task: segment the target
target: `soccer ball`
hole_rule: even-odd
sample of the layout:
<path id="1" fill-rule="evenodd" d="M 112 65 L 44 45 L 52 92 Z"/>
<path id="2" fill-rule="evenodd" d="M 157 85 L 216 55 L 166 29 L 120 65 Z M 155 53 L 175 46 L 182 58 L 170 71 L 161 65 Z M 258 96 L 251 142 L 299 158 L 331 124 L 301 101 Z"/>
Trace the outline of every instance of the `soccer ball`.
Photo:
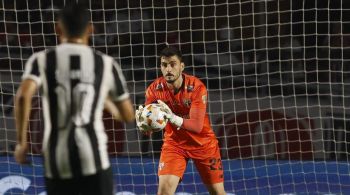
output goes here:
<path id="1" fill-rule="evenodd" d="M 142 112 L 139 117 L 139 120 L 141 124 L 140 126 L 140 130 L 142 131 L 149 132 L 149 131 L 154 132 L 160 131 L 164 129 L 168 121 L 168 120 L 165 116 L 165 112 L 161 110 L 161 106 L 158 104 L 153 103 L 145 106 Z"/>

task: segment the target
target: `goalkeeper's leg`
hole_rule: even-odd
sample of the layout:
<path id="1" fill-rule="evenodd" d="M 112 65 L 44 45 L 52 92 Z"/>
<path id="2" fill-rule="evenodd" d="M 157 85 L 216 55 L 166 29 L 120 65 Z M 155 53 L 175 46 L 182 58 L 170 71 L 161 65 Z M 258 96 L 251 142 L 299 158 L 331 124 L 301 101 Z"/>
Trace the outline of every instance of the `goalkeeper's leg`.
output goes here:
<path id="1" fill-rule="evenodd" d="M 190 158 L 191 156 L 199 173 L 203 182 L 206 186 L 210 194 L 220 195 L 224 195 L 225 193 L 223 182 L 224 181 L 224 177 L 220 151 L 218 144 L 217 144 L 206 147 L 202 152 L 198 151 L 194 151 L 190 153 Z"/>
<path id="2" fill-rule="evenodd" d="M 159 181 L 158 194 L 160 195 L 174 194 L 179 183 L 182 179 L 182 177 L 186 168 L 187 163 L 188 159 L 185 152 L 178 148 L 173 147 L 168 145 L 169 146 L 163 146 L 159 163 L 158 173 L 159 177 Z"/>
<path id="3" fill-rule="evenodd" d="M 159 178 L 158 195 L 171 195 L 175 194 L 176 189 L 181 178 L 175 175 L 160 175 Z"/>

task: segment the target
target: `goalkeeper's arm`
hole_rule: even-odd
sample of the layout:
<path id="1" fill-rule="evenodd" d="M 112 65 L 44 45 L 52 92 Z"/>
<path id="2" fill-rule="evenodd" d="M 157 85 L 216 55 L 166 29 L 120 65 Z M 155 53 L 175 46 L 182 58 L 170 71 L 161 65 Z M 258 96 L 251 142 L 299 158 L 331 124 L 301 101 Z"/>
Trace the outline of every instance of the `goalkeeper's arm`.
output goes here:
<path id="1" fill-rule="evenodd" d="M 191 108 L 190 110 L 190 114 L 189 119 L 183 119 L 183 123 L 181 127 L 182 128 L 196 133 L 200 133 L 203 128 L 204 119 L 205 115 L 206 109 L 196 108 Z"/>
<path id="2" fill-rule="evenodd" d="M 200 133 L 203 127 L 203 124 L 206 110 L 203 108 L 204 109 L 198 108 L 193 108 L 193 106 L 190 110 L 189 119 L 185 119 L 174 114 L 171 110 L 165 103 L 158 99 L 158 103 L 162 106 L 164 110 L 167 114 L 167 118 L 169 119 L 169 122 L 173 124 L 179 128 L 182 128 L 189 131 L 197 133 Z"/>

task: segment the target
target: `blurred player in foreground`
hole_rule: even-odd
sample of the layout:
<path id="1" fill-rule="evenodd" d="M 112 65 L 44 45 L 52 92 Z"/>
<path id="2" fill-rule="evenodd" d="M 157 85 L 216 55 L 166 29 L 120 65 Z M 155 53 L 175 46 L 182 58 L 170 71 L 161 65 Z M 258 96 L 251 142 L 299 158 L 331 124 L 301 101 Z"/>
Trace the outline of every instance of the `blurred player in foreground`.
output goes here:
<path id="1" fill-rule="evenodd" d="M 129 122 L 134 121 L 134 111 L 122 72 L 118 64 L 111 57 L 95 51 L 87 45 L 92 29 L 90 22 L 90 13 L 80 4 L 71 4 L 60 11 L 59 19 L 57 28 L 61 44 L 52 49 L 34 53 L 29 59 L 26 64 L 22 82 L 16 94 L 15 111 L 17 134 L 17 143 L 14 155 L 17 162 L 21 164 L 27 163 L 26 154 L 28 149 L 27 138 L 27 130 L 32 98 L 40 87 L 42 91 L 42 100 L 45 125 L 43 141 L 43 148 L 46 189 L 48 195 L 61 195 L 65 194 L 74 195 L 114 195 L 113 179 L 111 167 L 107 151 L 107 137 L 105 133 L 102 118 L 103 107 L 106 102 L 113 107 L 113 115 L 123 121 Z"/>
<path id="2" fill-rule="evenodd" d="M 183 73 L 184 65 L 181 52 L 177 49 L 172 47 L 167 47 L 161 51 L 160 58 L 163 77 L 158 78 L 146 89 L 146 100 L 145 105 L 152 103 L 157 103 L 161 104 L 166 113 L 169 122 L 165 129 L 164 142 L 161 153 L 158 170 L 159 180 L 158 195 L 174 194 L 179 183 L 182 179 L 188 160 L 192 159 L 200 175 L 210 194 L 222 195 L 225 194 L 223 182 L 223 171 L 218 141 L 211 127 L 206 109 L 207 103 L 207 90 L 204 84 L 198 78 Z M 136 120 L 138 120 L 143 107 L 140 107 L 136 112 Z"/>

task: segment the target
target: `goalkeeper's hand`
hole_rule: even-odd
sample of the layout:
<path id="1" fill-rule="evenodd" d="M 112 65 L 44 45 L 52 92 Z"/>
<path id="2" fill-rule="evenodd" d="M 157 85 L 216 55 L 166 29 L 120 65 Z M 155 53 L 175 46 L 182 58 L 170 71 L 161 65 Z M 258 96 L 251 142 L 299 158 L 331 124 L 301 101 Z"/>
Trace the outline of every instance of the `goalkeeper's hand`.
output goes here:
<path id="1" fill-rule="evenodd" d="M 144 131 L 141 127 L 141 123 L 140 121 L 141 115 L 143 111 L 144 107 L 141 105 L 140 104 L 137 110 L 136 108 L 135 114 L 135 118 L 137 127 L 142 133 L 143 134 L 147 136 L 149 136 L 153 133 L 150 131 Z"/>
<path id="2" fill-rule="evenodd" d="M 169 122 L 173 124 L 178 127 L 178 129 L 182 126 L 183 122 L 183 118 L 180 117 L 174 114 L 170 108 L 169 108 L 167 104 L 166 104 L 162 101 L 161 100 L 157 100 L 158 104 L 162 107 L 162 109 L 165 113 L 166 118 L 170 121 Z"/>
<path id="3" fill-rule="evenodd" d="M 141 127 L 141 123 L 140 121 L 141 115 L 143 111 L 144 107 L 141 105 L 140 104 L 137 110 L 136 108 L 135 114 L 136 124 L 138 128 L 138 129 L 142 130 Z"/>

